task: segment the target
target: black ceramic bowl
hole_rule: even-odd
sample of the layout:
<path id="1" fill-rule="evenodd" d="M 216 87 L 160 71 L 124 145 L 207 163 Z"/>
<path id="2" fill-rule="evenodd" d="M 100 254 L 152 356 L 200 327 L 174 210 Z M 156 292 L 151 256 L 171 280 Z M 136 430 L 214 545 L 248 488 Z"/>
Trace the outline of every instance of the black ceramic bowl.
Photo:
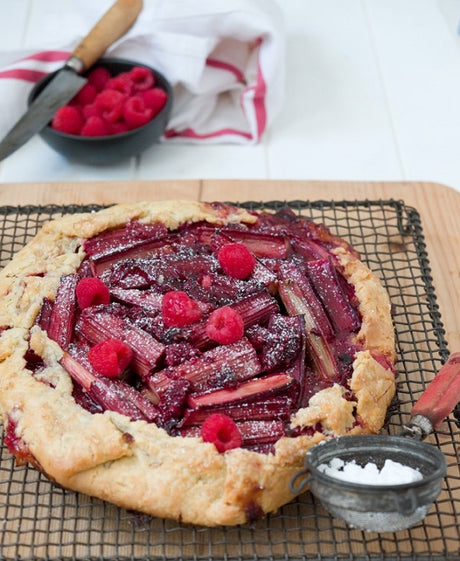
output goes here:
<path id="1" fill-rule="evenodd" d="M 138 128 L 122 133 L 106 136 L 92 137 L 67 134 L 56 130 L 48 125 L 39 133 L 44 141 L 57 151 L 69 159 L 88 164 L 110 164 L 137 155 L 157 141 L 164 132 L 171 110 L 173 98 L 172 87 L 164 76 L 156 70 L 144 64 L 126 60 L 113 58 L 102 58 L 92 68 L 102 66 L 108 69 L 113 76 L 129 71 L 135 66 L 143 66 L 150 69 L 154 73 L 155 79 L 155 86 L 164 90 L 167 94 L 167 102 L 160 112 L 148 123 Z M 29 105 L 53 77 L 55 73 L 51 73 L 35 85 L 30 94 L 28 100 Z"/>

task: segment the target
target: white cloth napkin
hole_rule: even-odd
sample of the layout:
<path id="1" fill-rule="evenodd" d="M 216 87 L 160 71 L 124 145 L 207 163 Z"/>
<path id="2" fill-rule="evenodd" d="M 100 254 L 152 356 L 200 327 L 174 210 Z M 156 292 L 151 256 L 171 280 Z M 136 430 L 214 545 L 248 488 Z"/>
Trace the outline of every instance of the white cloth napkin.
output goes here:
<path id="1" fill-rule="evenodd" d="M 106 55 L 132 59 L 155 67 L 169 79 L 174 89 L 174 101 L 172 113 L 163 140 L 179 142 L 255 144 L 259 141 L 280 109 L 284 99 L 285 38 L 282 15 L 275 0 L 144 0 L 144 8 L 135 24 L 128 33 L 108 50 Z M 26 109 L 27 97 L 34 83 L 48 73 L 60 68 L 78 42 L 112 3 L 89 0 L 66 3 L 66 19 L 48 17 L 48 27 L 41 36 L 48 37 L 47 48 L 30 49 L 26 52 L 8 54 L 12 62 L 0 69 L 0 139 L 4 136 Z"/>

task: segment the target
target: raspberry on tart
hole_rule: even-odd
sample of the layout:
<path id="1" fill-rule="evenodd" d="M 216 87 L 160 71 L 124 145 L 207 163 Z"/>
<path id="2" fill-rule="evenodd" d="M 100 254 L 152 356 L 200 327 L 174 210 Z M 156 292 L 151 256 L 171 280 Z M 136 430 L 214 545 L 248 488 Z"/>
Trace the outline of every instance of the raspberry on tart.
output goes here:
<path id="1" fill-rule="evenodd" d="M 77 301 L 81 310 L 94 305 L 105 304 L 110 304 L 110 294 L 106 285 L 97 277 L 84 277 L 78 283 L 75 290 Z"/>
<path id="2" fill-rule="evenodd" d="M 168 327 L 182 327 L 197 321 L 202 317 L 202 312 L 198 304 L 183 291 L 171 291 L 164 294 L 162 301 L 162 317 L 164 324 Z"/>
<path id="3" fill-rule="evenodd" d="M 213 413 L 204 421 L 201 427 L 201 436 L 204 442 L 212 442 L 220 453 L 235 448 L 240 447 L 242 443 L 242 436 L 237 426 L 231 417 L 220 413 Z"/>
<path id="4" fill-rule="evenodd" d="M 107 339 L 98 343 L 91 348 L 88 353 L 88 360 L 91 365 L 99 374 L 112 378 L 117 378 L 129 365 L 133 356 L 133 352 L 128 344 L 118 339 Z"/>
<path id="5" fill-rule="evenodd" d="M 218 252 L 218 259 L 223 271 L 228 275 L 243 280 L 248 278 L 252 273 L 256 264 L 256 260 L 249 250 L 244 244 L 238 243 L 232 243 L 223 246 Z"/>
<path id="6" fill-rule="evenodd" d="M 305 451 L 324 439 L 380 430 L 394 392 L 394 339 L 388 294 L 350 245 L 321 226 L 283 209 L 278 213 L 248 212 L 229 205 L 166 201 L 118 205 L 92 214 L 69 216 L 50 223 L 0 275 L 0 291 L 5 298 L 0 310 L 2 329 L 0 341 L 5 359 L 0 365 L 0 410 L 11 442 L 20 442 L 19 456 L 34 458 L 35 465 L 64 486 L 106 499 L 126 508 L 203 525 L 245 523 L 250 504 L 263 516 L 292 499 L 288 479 L 302 466 Z M 33 303 L 20 313 L 25 285 L 35 287 L 26 300 Z"/>
<path id="7" fill-rule="evenodd" d="M 210 339 L 221 344 L 228 344 L 233 343 L 241 339 L 244 333 L 244 323 L 240 314 L 234 309 L 228 306 L 224 306 L 213 311 L 207 321 L 206 328 L 206 332 Z"/>

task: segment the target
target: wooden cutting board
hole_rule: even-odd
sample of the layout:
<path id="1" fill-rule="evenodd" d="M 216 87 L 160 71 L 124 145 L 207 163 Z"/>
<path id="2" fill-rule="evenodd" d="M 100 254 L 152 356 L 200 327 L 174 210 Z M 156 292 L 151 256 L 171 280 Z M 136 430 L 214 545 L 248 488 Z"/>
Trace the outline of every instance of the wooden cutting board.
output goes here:
<path id="1" fill-rule="evenodd" d="M 161 181 L 35 183 L 6 183 L 0 185 L 0 205 L 51 204 L 102 204 L 146 200 L 173 199 L 190 199 L 208 201 L 235 201 L 302 200 L 364 200 L 391 199 L 402 200 L 407 205 L 413 206 L 420 214 L 435 288 L 450 350 L 460 350 L 460 193 L 440 184 L 421 182 L 341 182 L 337 181 L 239 180 L 171 180 Z"/>
<path id="2" fill-rule="evenodd" d="M 457 218 L 460 214 L 460 193 L 442 185 L 425 183 L 278 181 L 207 180 L 203 181 L 169 181 L 74 183 L 16 183 L 0 185 L 0 205 L 81 204 L 102 204 L 146 200 L 173 199 L 189 199 L 211 201 L 326 200 L 401 200 L 408 206 L 414 207 L 420 214 L 430 267 L 449 346 L 450 351 L 460 350 L 460 320 L 459 316 L 460 272 L 460 224 Z M 447 525 L 440 519 L 438 526 L 416 529 L 409 540 L 408 533 L 400 534 L 402 541 L 394 542 L 397 552 L 405 555 L 415 551 L 426 551 L 428 541 L 438 552 L 444 543 L 456 544 L 456 528 L 448 521 L 453 519 L 444 495 L 440 499 Z M 338 543 L 344 554 L 354 549 L 360 555 L 362 551 L 363 539 L 359 530 L 350 544 L 348 531 L 336 529 L 330 536 L 326 528 L 324 547 L 333 549 Z M 287 550 L 296 558 L 300 555 L 318 555 L 314 541 L 308 550 L 299 550 L 294 534 L 292 544 L 277 541 L 276 528 L 271 533 L 281 553 Z M 393 547 L 391 540 L 366 540 L 364 546 L 372 553 L 381 553 Z M 208 552 L 209 545 L 205 543 L 207 534 L 202 534 L 203 544 L 196 546 L 194 542 L 198 535 L 194 533 L 187 546 L 192 556 L 195 547 L 201 547 L 200 552 Z M 36 524 L 32 517 L 20 521 L 22 535 L 29 536 Z M 177 549 L 173 536 L 171 543 L 158 549 L 159 556 L 164 552 L 173 554 Z M 307 526 L 301 532 L 320 531 L 323 518 L 315 519 L 312 527 Z M 36 543 L 41 534 L 33 538 L 36 554 L 49 546 L 45 543 Z M 447 451 L 449 437 L 446 433 L 439 436 Z M 22 505 L 22 495 L 12 492 L 12 496 Z M 177 538 L 182 552 L 184 535 L 180 533 Z M 455 477 L 455 463 L 450 468 Z M 81 545 L 83 557 L 86 549 Z M 100 519 L 105 519 L 105 509 Z M 327 548 L 328 555 L 334 553 Z M 442 540 L 438 535 L 441 528 Z M 114 526 L 113 535 L 118 530 Z"/>

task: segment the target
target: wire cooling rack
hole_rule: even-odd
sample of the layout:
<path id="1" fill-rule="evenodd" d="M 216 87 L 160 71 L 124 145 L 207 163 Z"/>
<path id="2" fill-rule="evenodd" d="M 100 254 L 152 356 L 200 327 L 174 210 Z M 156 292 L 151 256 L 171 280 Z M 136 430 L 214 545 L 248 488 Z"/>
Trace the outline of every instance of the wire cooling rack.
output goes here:
<path id="1" fill-rule="evenodd" d="M 251 525 L 211 529 L 146 517 L 64 489 L 52 483 L 32 467 L 17 467 L 5 447 L 0 448 L 0 560 L 136 560 L 147 559 L 205 561 L 221 559 L 226 561 L 293 560 L 315 559 L 319 561 L 356 560 L 454 561 L 459 559 L 460 509 L 460 485 L 459 460 L 460 430 L 458 421 L 453 414 L 428 441 L 442 450 L 448 462 L 448 475 L 444 481 L 442 493 L 423 522 L 411 529 L 395 533 L 369 533 L 349 528 L 344 523 L 329 516 L 308 492 L 268 517 Z M 324 223 L 336 234 L 345 238 L 360 252 L 363 259 L 382 280 L 391 297 L 398 344 L 398 384 L 397 399 L 389 411 L 386 431 L 394 434 L 407 419 L 411 405 L 447 358 L 448 351 L 430 272 L 419 213 L 401 201 L 375 201 L 301 201 L 260 203 L 245 202 L 241 206 L 255 210 L 263 208 L 277 209 L 287 205 L 302 215 Z M 0 207 L 0 267 L 37 232 L 43 222 L 66 213 L 94 210 L 99 207 L 59 206 Z"/>

